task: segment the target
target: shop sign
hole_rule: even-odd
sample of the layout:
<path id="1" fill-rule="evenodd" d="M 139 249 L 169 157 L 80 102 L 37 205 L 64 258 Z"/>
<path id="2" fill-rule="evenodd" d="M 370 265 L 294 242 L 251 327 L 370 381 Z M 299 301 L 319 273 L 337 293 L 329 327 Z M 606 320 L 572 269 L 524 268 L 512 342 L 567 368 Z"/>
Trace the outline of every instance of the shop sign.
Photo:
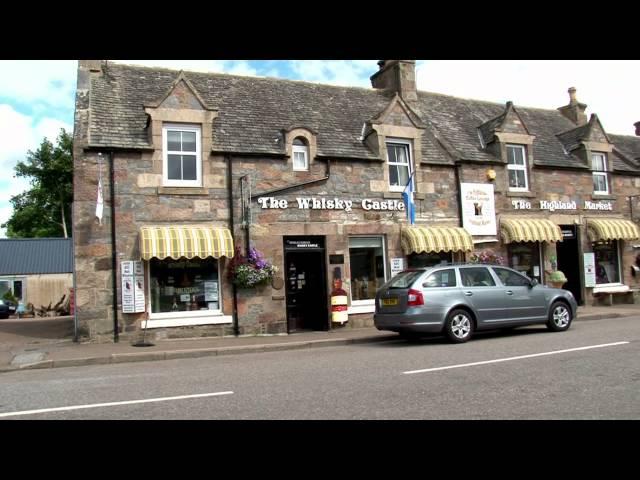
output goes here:
<path id="1" fill-rule="evenodd" d="M 354 201 L 340 199 L 336 197 L 328 199 L 323 197 L 322 198 L 310 197 L 297 197 L 293 205 L 300 209 L 335 210 L 343 210 L 346 212 L 351 212 L 354 205 Z M 365 210 L 396 211 L 405 211 L 405 205 L 403 201 L 398 199 L 380 200 L 369 199 L 367 198 L 361 201 L 361 207 Z M 262 209 L 288 209 L 291 203 L 285 199 L 278 199 L 274 197 L 260 197 L 257 201 Z"/>
<path id="2" fill-rule="evenodd" d="M 144 273 L 143 266 L 141 261 L 123 261 L 121 264 L 121 278 L 122 300 L 122 313 L 139 313 L 145 311 L 144 278 Z"/>
<path id="3" fill-rule="evenodd" d="M 612 202 L 597 202 L 585 201 L 584 204 L 584 209 L 587 210 L 606 210 L 610 211 L 614 209 L 613 208 Z"/>
<path id="4" fill-rule="evenodd" d="M 563 239 L 574 239 L 575 237 L 575 232 L 573 228 L 569 229 L 563 228 L 561 228 Z"/>
<path id="5" fill-rule="evenodd" d="M 595 258 L 595 254 L 592 252 L 583 254 L 584 268 L 584 275 L 585 287 L 589 288 L 596 286 L 596 277 Z"/>
<path id="6" fill-rule="evenodd" d="M 555 201 L 540 200 L 540 210 L 548 210 L 552 212 L 556 210 L 576 210 L 577 206 L 575 201 L 564 202 L 560 201 Z"/>
<path id="7" fill-rule="evenodd" d="M 462 199 L 462 204 L 463 226 L 471 235 L 496 235 L 496 225 L 494 195 L 494 188 L 492 184 L 461 183 L 460 187 Z"/>
<path id="8" fill-rule="evenodd" d="M 324 248 L 319 243 L 307 240 L 292 240 L 286 239 L 286 247 L 289 248 L 307 249 L 310 248 Z"/>

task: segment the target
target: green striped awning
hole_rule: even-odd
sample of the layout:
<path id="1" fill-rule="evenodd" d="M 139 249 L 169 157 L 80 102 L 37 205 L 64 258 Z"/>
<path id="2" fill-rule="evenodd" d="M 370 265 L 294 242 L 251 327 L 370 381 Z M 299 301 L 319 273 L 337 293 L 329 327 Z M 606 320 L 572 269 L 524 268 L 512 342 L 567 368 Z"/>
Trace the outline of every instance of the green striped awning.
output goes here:
<path id="1" fill-rule="evenodd" d="M 234 254 L 233 238 L 229 229 L 206 226 L 145 226 L 140 229 L 140 246 L 141 256 L 144 261 L 155 257 L 161 259 L 169 257 L 175 259 L 183 257 L 190 259 L 196 257 L 202 258 L 211 257 L 218 258 L 224 256 L 231 258 Z"/>
<path id="2" fill-rule="evenodd" d="M 562 232 L 559 226 L 551 221 L 546 219 L 526 219 L 502 218 L 500 222 L 501 235 L 504 243 L 537 241 L 542 242 L 554 242 L 563 240 Z"/>
<path id="3" fill-rule="evenodd" d="M 424 227 L 412 226 L 402 228 L 401 233 L 401 246 L 406 256 L 412 253 L 448 251 L 469 251 L 473 250 L 473 243 L 471 235 L 463 228 L 457 227 Z"/>
<path id="4" fill-rule="evenodd" d="M 628 240 L 632 240 L 640 238 L 640 229 L 636 224 L 629 220 L 615 219 L 587 219 L 587 233 L 592 242 L 598 241 L 618 239 Z"/>

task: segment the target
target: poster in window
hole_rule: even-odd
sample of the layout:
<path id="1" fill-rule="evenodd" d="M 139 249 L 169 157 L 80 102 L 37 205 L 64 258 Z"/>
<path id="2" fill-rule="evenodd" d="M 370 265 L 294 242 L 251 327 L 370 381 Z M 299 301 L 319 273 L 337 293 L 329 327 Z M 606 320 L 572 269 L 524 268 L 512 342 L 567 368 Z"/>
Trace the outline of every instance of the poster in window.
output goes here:
<path id="1" fill-rule="evenodd" d="M 467 183 L 461 183 L 460 185 L 462 204 L 463 226 L 471 235 L 494 235 L 497 233 L 496 224 L 494 194 L 494 186 L 491 184 Z"/>
<path id="2" fill-rule="evenodd" d="M 214 281 L 204 281 L 204 288 L 205 302 L 216 302 L 218 299 L 218 283 Z"/>
<path id="3" fill-rule="evenodd" d="M 596 276 L 595 257 L 595 253 L 583 253 L 584 263 L 584 271 L 585 287 L 589 288 L 596 286 Z"/>

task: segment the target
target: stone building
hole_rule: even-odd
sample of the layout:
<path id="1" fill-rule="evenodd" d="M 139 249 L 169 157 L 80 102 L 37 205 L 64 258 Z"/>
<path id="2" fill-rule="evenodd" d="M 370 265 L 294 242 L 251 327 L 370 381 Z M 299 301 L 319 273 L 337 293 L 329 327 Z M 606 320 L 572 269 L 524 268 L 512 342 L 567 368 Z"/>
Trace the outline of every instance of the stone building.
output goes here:
<path id="1" fill-rule="evenodd" d="M 157 337 L 281 333 L 372 325 L 374 290 L 399 269 L 448 261 L 464 261 L 491 250 L 512 266 L 545 283 L 552 268 L 563 270 L 579 303 L 592 302 L 598 295 L 628 291 L 638 284 L 632 272 L 640 242 L 633 206 L 640 184 L 640 137 L 607 134 L 595 113 L 588 117 L 573 88 L 567 105 L 548 110 L 451 97 L 416 90 L 414 60 L 386 60 L 371 77 L 372 89 L 323 85 L 298 81 L 179 71 L 93 61 L 79 61 L 74 140 L 74 227 L 77 313 L 82 335 L 96 341 L 136 335 L 143 326 Z M 252 246 L 280 270 L 272 284 L 254 288 L 236 288 L 226 276 L 233 253 L 247 253 Z M 330 295 L 333 277 L 340 276 L 348 296 L 347 324 L 331 322 Z M 402 197 L 408 185 L 413 190 L 415 223 L 411 226 Z M 95 215 L 99 180 L 104 198 L 104 215 L 100 222 Z"/>

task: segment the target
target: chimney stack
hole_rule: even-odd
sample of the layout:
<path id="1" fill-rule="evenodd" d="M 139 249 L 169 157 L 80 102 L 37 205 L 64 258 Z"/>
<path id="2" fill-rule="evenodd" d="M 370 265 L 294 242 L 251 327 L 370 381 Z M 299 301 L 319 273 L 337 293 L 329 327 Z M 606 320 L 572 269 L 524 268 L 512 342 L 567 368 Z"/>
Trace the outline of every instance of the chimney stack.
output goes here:
<path id="1" fill-rule="evenodd" d="M 568 105 L 558 108 L 561 114 L 578 126 L 584 125 L 588 122 L 585 111 L 588 105 L 578 102 L 576 95 L 576 88 L 571 86 L 568 90 L 570 100 Z"/>
<path id="2" fill-rule="evenodd" d="M 636 136 L 640 136 L 640 121 L 634 123 L 635 129 L 635 134 Z"/>
<path id="3" fill-rule="evenodd" d="M 417 101 L 417 92 L 415 72 L 415 60 L 380 60 L 378 63 L 379 69 L 375 74 L 370 77 L 373 88 L 380 89 L 384 89 L 392 92 L 396 92 L 401 96 L 403 100 L 410 102 Z"/>

